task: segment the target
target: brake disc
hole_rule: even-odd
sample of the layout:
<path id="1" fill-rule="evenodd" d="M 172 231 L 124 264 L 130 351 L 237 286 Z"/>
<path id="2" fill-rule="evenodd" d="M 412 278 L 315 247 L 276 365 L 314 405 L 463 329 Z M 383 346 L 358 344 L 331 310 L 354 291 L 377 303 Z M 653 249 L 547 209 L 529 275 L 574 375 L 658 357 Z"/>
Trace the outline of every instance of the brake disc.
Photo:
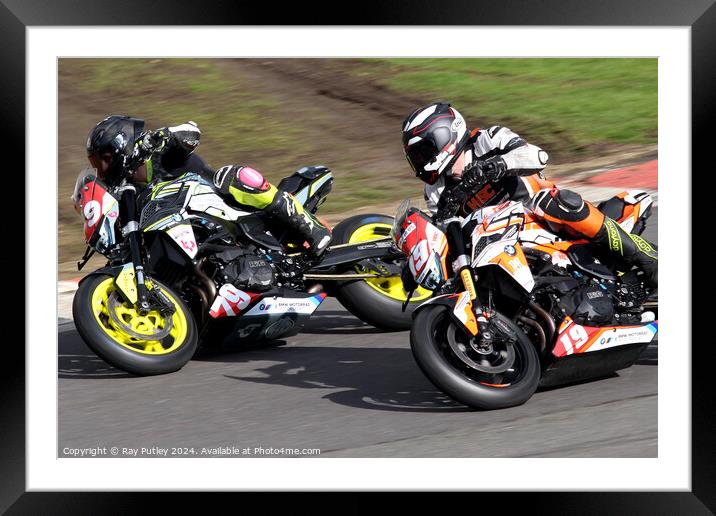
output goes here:
<path id="1" fill-rule="evenodd" d="M 164 317 L 166 322 L 164 327 L 152 333 L 140 333 L 133 330 L 126 322 L 119 318 L 115 309 L 124 304 L 115 290 L 108 296 L 108 310 L 111 320 L 125 333 L 134 338 L 145 341 L 150 341 L 161 340 L 169 335 L 173 327 L 173 319 L 170 317 Z"/>
<path id="2" fill-rule="evenodd" d="M 479 358 L 479 363 L 468 355 L 468 351 L 472 350 L 471 346 L 460 342 L 456 339 L 457 331 L 455 324 L 450 324 L 447 329 L 446 335 L 449 345 L 457 357 L 468 366 L 478 371 L 491 374 L 496 374 L 505 372 L 511 368 L 515 360 L 515 351 L 512 342 L 507 342 L 503 341 L 498 344 L 504 344 L 504 349 L 500 350 L 494 349 L 496 347 L 493 343 L 493 353 L 489 355 L 484 355 Z"/>

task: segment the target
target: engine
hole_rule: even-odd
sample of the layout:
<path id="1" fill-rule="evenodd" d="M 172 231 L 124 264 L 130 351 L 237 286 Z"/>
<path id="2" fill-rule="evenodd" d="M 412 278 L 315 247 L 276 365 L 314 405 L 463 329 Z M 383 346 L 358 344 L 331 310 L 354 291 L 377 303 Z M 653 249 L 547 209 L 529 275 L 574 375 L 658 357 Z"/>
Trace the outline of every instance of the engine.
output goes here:
<path id="1" fill-rule="evenodd" d="M 238 257 L 227 264 L 224 269 L 224 272 L 234 286 L 242 289 L 255 292 L 260 292 L 268 290 L 273 287 L 275 280 L 274 270 L 268 260 L 257 255 L 248 254 Z"/>
<path id="2" fill-rule="evenodd" d="M 274 265 L 269 257 L 260 255 L 251 249 L 237 247 L 215 254 L 210 260 L 213 264 L 215 272 L 213 276 L 219 285 L 223 283 L 230 283 L 243 290 L 254 292 L 262 292 L 270 289 L 276 285 L 276 273 Z"/>
<path id="3" fill-rule="evenodd" d="M 555 305 L 554 315 L 559 319 L 565 316 L 569 316 L 579 324 L 595 326 L 610 324 L 615 316 L 615 310 L 613 285 L 599 280 L 579 275 L 575 278 L 567 278 L 554 284 L 550 288 Z"/>
<path id="4" fill-rule="evenodd" d="M 606 286 L 591 280 L 589 283 L 581 288 L 576 289 L 561 298 L 561 306 L 565 309 L 564 313 L 570 316 L 573 320 L 579 324 L 588 325 L 594 325 L 607 324 L 611 322 L 615 313 L 615 307 Z"/>

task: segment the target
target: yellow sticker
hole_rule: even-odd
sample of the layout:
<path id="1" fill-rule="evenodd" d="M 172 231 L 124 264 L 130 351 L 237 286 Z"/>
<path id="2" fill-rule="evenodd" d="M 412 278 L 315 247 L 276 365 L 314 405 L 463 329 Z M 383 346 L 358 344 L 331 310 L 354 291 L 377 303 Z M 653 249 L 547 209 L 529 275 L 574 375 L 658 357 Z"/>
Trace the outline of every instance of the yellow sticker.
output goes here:
<path id="1" fill-rule="evenodd" d="M 476 293 L 471 273 L 469 269 L 465 268 L 460 273 L 461 278 L 466 291 L 468 292 L 471 300 L 475 300 L 477 296 L 476 297 Z"/>
<path id="2" fill-rule="evenodd" d="M 138 299 L 134 267 L 132 263 L 124 265 L 122 270 L 115 279 L 115 283 L 120 290 L 132 304 L 136 303 Z"/>

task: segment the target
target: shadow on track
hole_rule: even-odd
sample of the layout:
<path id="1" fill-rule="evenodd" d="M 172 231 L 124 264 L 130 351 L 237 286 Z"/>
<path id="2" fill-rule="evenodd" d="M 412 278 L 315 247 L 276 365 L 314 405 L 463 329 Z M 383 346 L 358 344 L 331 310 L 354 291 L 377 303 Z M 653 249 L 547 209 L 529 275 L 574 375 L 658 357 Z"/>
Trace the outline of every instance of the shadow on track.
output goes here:
<path id="1" fill-rule="evenodd" d="M 263 359 L 278 363 L 255 369 L 251 376 L 223 375 L 236 381 L 280 385 L 296 388 L 311 389 L 342 390 L 326 394 L 323 398 L 350 407 L 377 410 L 411 412 L 460 412 L 468 410 L 433 387 L 417 368 L 409 350 L 392 348 L 320 347 L 295 347 L 259 357 L 254 353 L 232 357 L 234 362 L 250 362 Z"/>
<path id="2" fill-rule="evenodd" d="M 410 350 L 406 348 L 326 346 L 301 346 L 282 348 L 267 343 L 260 349 L 248 350 L 228 349 L 197 355 L 193 360 L 229 363 L 248 363 L 270 360 L 271 365 L 254 369 L 250 376 L 228 375 L 223 376 L 237 381 L 270 384 L 307 389 L 342 390 L 325 394 L 324 398 L 339 404 L 357 408 L 388 411 L 419 412 L 460 412 L 472 410 L 455 402 L 432 386 L 416 365 Z M 346 336 L 361 334 L 379 334 L 383 332 L 359 320 L 346 311 L 321 311 L 308 321 L 300 333 L 306 334 Z M 336 338 L 335 342 L 348 342 L 345 338 Z M 274 349 L 262 349 L 269 345 Z"/>
<path id="3" fill-rule="evenodd" d="M 461 412 L 471 410 L 455 402 L 432 386 L 415 364 L 410 350 L 401 348 L 356 347 L 315 347 L 301 346 L 240 353 L 216 353 L 195 358 L 194 360 L 249 364 L 253 362 L 270 361 L 271 365 L 254 368 L 247 376 L 225 374 L 224 377 L 241 382 L 248 382 L 306 389 L 342 390 L 326 394 L 323 398 L 342 405 L 357 408 L 388 411 L 415 412 Z"/>
<path id="4" fill-rule="evenodd" d="M 134 376 L 111 366 L 91 351 L 84 343 L 76 330 L 58 332 L 58 378 L 98 379 L 119 378 L 129 378 Z"/>
<path id="5" fill-rule="evenodd" d="M 309 334 L 332 335 L 369 334 L 378 334 L 384 332 L 358 319 L 347 311 L 321 311 L 308 320 L 300 333 Z"/>

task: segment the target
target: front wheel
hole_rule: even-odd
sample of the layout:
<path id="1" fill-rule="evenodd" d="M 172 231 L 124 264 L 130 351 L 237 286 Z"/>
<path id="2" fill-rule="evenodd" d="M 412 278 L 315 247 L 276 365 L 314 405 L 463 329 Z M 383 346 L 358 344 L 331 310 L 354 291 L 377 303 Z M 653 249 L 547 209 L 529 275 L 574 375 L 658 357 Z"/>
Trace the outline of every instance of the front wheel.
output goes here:
<path id="1" fill-rule="evenodd" d="M 97 274 L 86 279 L 80 284 L 73 301 L 73 319 L 78 332 L 88 346 L 100 357 L 114 367 L 140 376 L 155 375 L 173 372 L 184 366 L 192 357 L 197 348 L 198 334 L 195 322 L 187 306 L 176 293 L 155 280 L 152 281 L 172 303 L 175 309 L 173 314 L 166 316 L 158 311 L 151 311 L 145 315 L 140 314 L 133 306 L 122 300 L 111 275 Z"/>
<path id="2" fill-rule="evenodd" d="M 336 296 L 343 306 L 360 319 L 380 329 L 388 331 L 404 331 L 410 328 L 412 321 L 412 313 L 416 307 L 432 295 L 431 291 L 419 287 L 414 293 L 404 312 L 401 308 L 407 297 L 399 274 L 394 276 L 374 278 L 344 282 L 337 287 Z M 354 216 L 340 222 L 333 230 L 333 244 L 366 242 L 388 237 L 393 223 L 393 217 L 376 214 Z M 354 272 L 364 272 L 358 266 Z M 399 264 L 402 268 L 404 258 Z"/>
<path id="3" fill-rule="evenodd" d="M 515 323 L 498 313 L 491 317 L 498 322 L 487 331 L 490 340 L 486 342 L 484 333 L 480 333 L 475 339 L 459 328 L 452 318 L 449 307 L 442 305 L 426 306 L 416 314 L 410 337 L 411 347 L 415 359 L 422 371 L 435 386 L 460 403 L 477 409 L 499 409 L 522 404 L 528 400 L 537 389 L 540 377 L 540 364 L 537 352 L 530 340 Z"/>

